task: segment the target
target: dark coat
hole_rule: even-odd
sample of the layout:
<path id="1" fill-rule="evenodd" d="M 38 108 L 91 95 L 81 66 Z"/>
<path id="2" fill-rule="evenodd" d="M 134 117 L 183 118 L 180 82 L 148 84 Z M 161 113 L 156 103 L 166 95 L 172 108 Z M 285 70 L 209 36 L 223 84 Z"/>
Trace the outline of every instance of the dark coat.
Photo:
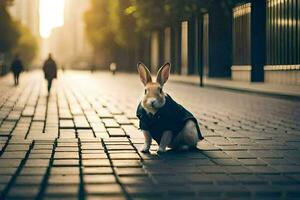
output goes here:
<path id="1" fill-rule="evenodd" d="M 199 137 L 199 139 L 203 139 L 197 120 L 191 113 L 182 106 L 174 101 L 169 95 L 166 95 L 166 100 L 165 105 L 158 110 L 154 115 L 147 113 L 145 109 L 139 103 L 137 110 L 137 116 L 139 119 L 139 126 L 141 130 L 149 131 L 150 134 L 155 141 L 159 144 L 162 136 L 163 132 L 168 131 L 172 131 L 174 138 L 183 128 L 187 120 L 191 119 L 196 123 Z"/>
<path id="2" fill-rule="evenodd" d="M 14 74 L 20 74 L 23 70 L 23 65 L 20 59 L 14 59 L 11 65 L 11 69 Z"/>
<path id="3" fill-rule="evenodd" d="M 43 68 L 44 73 L 45 77 L 45 79 L 50 80 L 55 79 L 53 78 L 57 78 L 57 66 L 55 62 L 52 58 L 49 58 L 49 59 L 45 61 Z"/>

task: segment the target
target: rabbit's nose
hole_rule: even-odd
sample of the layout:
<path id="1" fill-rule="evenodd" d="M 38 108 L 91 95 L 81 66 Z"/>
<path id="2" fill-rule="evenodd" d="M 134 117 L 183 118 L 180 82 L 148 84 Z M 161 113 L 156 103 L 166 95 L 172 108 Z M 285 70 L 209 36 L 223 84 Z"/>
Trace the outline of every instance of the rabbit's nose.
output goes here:
<path id="1" fill-rule="evenodd" d="M 156 100 L 155 98 L 149 98 L 147 102 L 149 104 L 153 106 L 155 104 Z"/>

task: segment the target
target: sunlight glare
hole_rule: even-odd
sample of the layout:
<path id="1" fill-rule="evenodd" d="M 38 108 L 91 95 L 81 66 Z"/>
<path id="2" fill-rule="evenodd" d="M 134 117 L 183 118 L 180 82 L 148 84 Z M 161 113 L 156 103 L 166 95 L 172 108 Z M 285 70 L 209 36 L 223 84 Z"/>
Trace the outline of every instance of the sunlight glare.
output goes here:
<path id="1" fill-rule="evenodd" d="M 40 35 L 44 38 L 46 38 L 50 36 L 52 29 L 58 27 L 63 26 L 64 22 L 64 11 L 65 1 L 63 0 L 40 0 L 40 5 L 39 9 L 40 17 Z"/>

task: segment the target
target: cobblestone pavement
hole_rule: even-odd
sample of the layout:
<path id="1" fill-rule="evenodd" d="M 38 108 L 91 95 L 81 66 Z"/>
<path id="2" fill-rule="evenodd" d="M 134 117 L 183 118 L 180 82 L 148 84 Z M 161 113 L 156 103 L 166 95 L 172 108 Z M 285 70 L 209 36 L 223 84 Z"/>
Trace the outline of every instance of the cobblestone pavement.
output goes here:
<path id="1" fill-rule="evenodd" d="M 199 150 L 187 153 L 169 152 L 160 156 L 156 155 L 157 145 L 152 145 L 151 154 L 143 154 L 138 151 L 143 142 L 143 138 L 137 127 L 138 121 L 135 115 L 136 106 L 143 91 L 137 75 L 118 74 L 114 76 L 104 73 L 73 72 L 69 71 L 61 75 L 55 83 L 49 99 L 46 93 L 46 85 L 40 72 L 31 72 L 21 76 L 21 86 L 12 87 L 12 76 L 0 77 L 0 199 L 85 199 L 89 200 L 100 199 L 235 199 L 300 199 L 300 106 L 299 102 L 254 95 L 198 87 L 169 82 L 165 88 L 171 96 L 193 112 L 199 121 L 205 140 L 198 144 Z"/>

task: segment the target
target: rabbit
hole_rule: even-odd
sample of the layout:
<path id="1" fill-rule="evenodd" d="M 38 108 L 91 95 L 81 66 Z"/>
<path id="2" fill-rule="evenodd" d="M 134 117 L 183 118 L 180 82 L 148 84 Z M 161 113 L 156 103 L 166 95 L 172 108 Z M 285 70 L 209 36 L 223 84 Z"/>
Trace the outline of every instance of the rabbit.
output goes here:
<path id="1" fill-rule="evenodd" d="M 164 85 L 167 81 L 170 75 L 170 71 L 171 67 L 170 63 L 164 64 L 159 70 L 157 74 L 156 81 L 153 81 L 149 70 L 141 61 L 137 66 L 138 74 L 139 72 L 140 79 L 144 86 L 144 94 L 141 101 L 138 106 L 136 114 L 139 120 L 139 129 L 141 129 L 144 135 L 145 141 L 140 151 L 144 153 L 149 153 L 150 148 L 153 138 L 159 145 L 157 152 L 159 154 L 166 152 L 166 148 L 176 149 L 182 151 L 186 151 L 196 148 L 198 141 L 203 139 L 197 120 L 193 115 L 182 106 L 174 101 L 168 94 L 164 93 L 163 88 Z"/>

